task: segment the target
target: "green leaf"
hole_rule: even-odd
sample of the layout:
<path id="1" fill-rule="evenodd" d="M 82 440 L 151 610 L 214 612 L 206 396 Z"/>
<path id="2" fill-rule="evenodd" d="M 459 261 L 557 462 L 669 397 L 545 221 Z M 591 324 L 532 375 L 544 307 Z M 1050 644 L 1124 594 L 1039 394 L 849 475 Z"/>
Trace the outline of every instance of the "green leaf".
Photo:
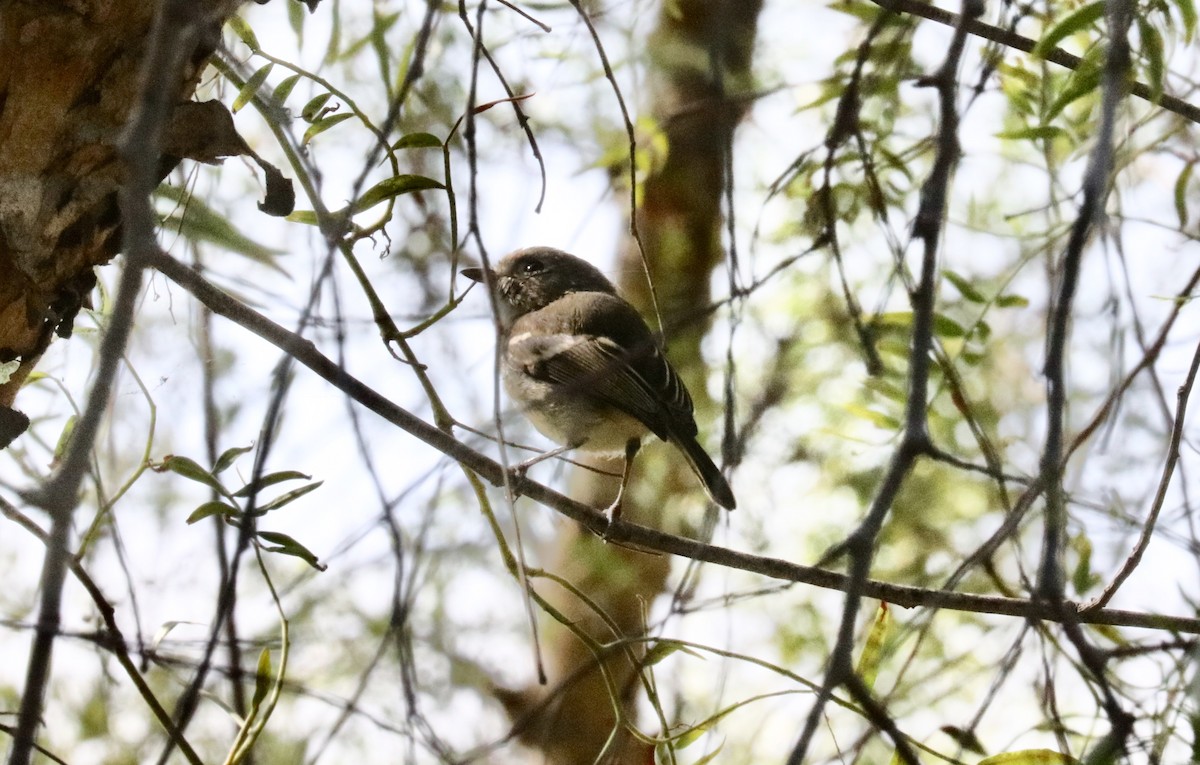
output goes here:
<path id="1" fill-rule="evenodd" d="M 170 471 L 188 479 L 205 485 L 226 496 L 229 494 L 215 476 L 196 462 L 190 458 L 174 455 L 168 455 L 159 464 L 150 466 L 157 472 Z"/>
<path id="2" fill-rule="evenodd" d="M 238 457 L 252 450 L 254 446 L 248 446 L 244 447 L 233 447 L 226 450 L 219 456 L 214 466 L 212 471 L 214 475 L 219 474 L 232 465 Z"/>
<path id="3" fill-rule="evenodd" d="M 1165 71 L 1163 39 L 1157 28 L 1142 15 L 1136 15 L 1141 45 L 1141 53 L 1146 57 L 1146 75 L 1150 85 L 1152 102 L 1157 102 L 1162 95 Z"/>
<path id="4" fill-rule="evenodd" d="M 401 149 L 420 148 L 442 148 L 443 142 L 434 135 L 427 132 L 418 132 L 403 136 L 393 144 L 393 149 L 397 150 Z"/>
<path id="5" fill-rule="evenodd" d="M 986 751 L 978 738 L 974 732 L 953 726 L 944 726 L 939 729 L 944 733 L 952 738 L 958 746 L 965 750 L 981 755 L 985 755 Z"/>
<path id="6" fill-rule="evenodd" d="M 688 650 L 684 644 L 674 640 L 663 639 L 655 642 L 643 659 L 643 666 L 653 666 L 659 663 L 666 658 L 678 651 L 684 651 L 694 656 L 699 656 L 693 651 Z"/>
<path id="7" fill-rule="evenodd" d="M 1193 40 L 1197 24 L 1197 12 L 1193 0 L 1174 0 L 1185 30 L 1184 41 L 1189 43 Z"/>
<path id="8" fill-rule="evenodd" d="M 1187 190 L 1196 160 L 1187 162 L 1177 178 L 1174 187 L 1174 203 L 1181 230 L 1187 225 L 1189 218 L 1187 206 Z"/>
<path id="9" fill-rule="evenodd" d="M 1047 125 L 1039 125 L 1016 130 L 999 132 L 995 137 L 1006 140 L 1028 140 L 1032 141 L 1045 140 L 1052 140 L 1066 135 L 1066 131 L 1059 127 Z"/>
<path id="10" fill-rule="evenodd" d="M 1069 79 L 1066 86 L 1045 114 L 1044 121 L 1051 121 L 1065 110 L 1068 105 L 1097 90 L 1103 73 L 1099 67 L 1089 65 L 1075 71 Z"/>
<path id="11" fill-rule="evenodd" d="M 77 415 L 71 415 L 67 420 L 60 434 L 55 446 L 53 460 L 55 464 L 59 463 L 64 457 L 78 419 Z"/>
<path id="12" fill-rule="evenodd" d="M 326 103 L 331 97 L 331 93 L 322 93 L 311 99 L 305 105 L 301 111 L 301 118 L 308 122 L 312 122 L 317 119 L 322 109 Z"/>
<path id="13" fill-rule="evenodd" d="M 269 648 L 263 648 L 260 654 L 256 670 L 255 687 L 252 698 L 252 707 L 257 708 L 267 696 L 273 683 L 270 653 Z"/>
<path id="14" fill-rule="evenodd" d="M 209 501 L 200 506 L 190 514 L 186 520 L 187 525 L 191 525 L 205 518 L 217 515 L 228 518 L 235 518 L 242 512 L 237 508 L 227 503 L 218 501 Z"/>
<path id="15" fill-rule="evenodd" d="M 261 48 L 256 36 L 252 29 L 244 19 L 238 15 L 233 15 L 227 23 L 230 28 L 239 39 L 253 52 L 259 52 Z"/>
<path id="16" fill-rule="evenodd" d="M 233 103 L 231 110 L 235 114 L 252 100 L 274 67 L 274 63 L 269 63 L 254 72 L 240 89 Z"/>
<path id="17" fill-rule="evenodd" d="M 155 196 L 175 202 L 177 207 L 160 220 L 163 226 L 192 241 L 210 243 L 232 253 L 240 255 L 284 273 L 275 261 L 282 252 L 254 241 L 245 235 L 225 217 L 207 205 L 197 197 L 190 195 L 183 188 L 162 184 L 155 191 Z"/>
<path id="18" fill-rule="evenodd" d="M 276 510 L 317 489 L 323 484 L 323 481 L 318 481 L 303 487 L 292 490 L 269 502 L 258 507 L 256 512 L 263 514 Z"/>
<path id="19" fill-rule="evenodd" d="M 1043 749 L 1025 750 L 1000 754 L 980 760 L 976 765 L 1078 765 L 1079 761 L 1071 756 L 1062 754 L 1056 751 Z"/>
<path id="20" fill-rule="evenodd" d="M 976 303 L 986 303 L 987 301 L 983 294 L 974 288 L 966 278 L 952 271 L 948 270 L 943 273 L 945 278 L 953 284 L 965 300 Z"/>
<path id="21" fill-rule="evenodd" d="M 306 130 L 302 139 L 302 145 L 306 145 L 316 136 L 355 116 L 350 113 L 341 113 L 320 119 L 315 122 Z"/>
<path id="22" fill-rule="evenodd" d="M 943 314 L 937 313 L 934 317 L 934 332 L 937 336 L 947 338 L 958 338 L 965 337 L 967 333 L 964 327 L 956 321 Z"/>
<path id="23" fill-rule="evenodd" d="M 316 212 L 312 210 L 299 210 L 293 212 L 286 217 L 287 221 L 308 225 L 319 226 L 319 218 Z"/>
<path id="24" fill-rule="evenodd" d="M 1067 16 L 1049 29 L 1037 43 L 1031 53 L 1034 57 L 1044 58 L 1048 53 L 1056 48 L 1064 39 L 1093 25 L 1103 16 L 1105 4 L 1103 0 L 1095 0 Z"/>
<path id="25" fill-rule="evenodd" d="M 294 470 L 280 471 L 262 476 L 258 480 L 248 483 L 232 495 L 239 498 L 246 497 L 255 492 L 259 492 L 268 487 L 290 480 L 311 480 L 311 476 Z"/>
<path id="26" fill-rule="evenodd" d="M 290 95 L 302 75 L 294 74 L 286 78 L 275 87 L 272 94 L 272 98 L 280 104 L 284 103 Z"/>
<path id="27" fill-rule="evenodd" d="M 892 620 L 889 607 L 885 601 L 881 601 L 855 671 L 869 690 L 873 689 L 883 657 L 883 648 L 891 627 Z"/>
<path id="28" fill-rule="evenodd" d="M 357 213 L 371 208 L 380 203 L 398 196 L 416 191 L 446 188 L 443 184 L 433 179 L 423 176 L 411 174 L 402 174 L 384 180 L 376 184 L 365 192 L 352 206 L 353 212 Z"/>
<path id="29" fill-rule="evenodd" d="M 997 307 L 1008 308 L 1012 307 L 1021 308 L 1028 307 L 1030 301 L 1023 296 L 1012 294 L 997 296 L 996 303 Z"/>
<path id="30" fill-rule="evenodd" d="M 328 567 L 319 563 L 317 557 L 306 548 L 288 535 L 276 532 L 262 531 L 257 533 L 257 537 L 261 540 L 277 546 L 273 547 L 263 547 L 267 551 L 288 555 L 300 558 L 319 571 L 325 571 Z"/>

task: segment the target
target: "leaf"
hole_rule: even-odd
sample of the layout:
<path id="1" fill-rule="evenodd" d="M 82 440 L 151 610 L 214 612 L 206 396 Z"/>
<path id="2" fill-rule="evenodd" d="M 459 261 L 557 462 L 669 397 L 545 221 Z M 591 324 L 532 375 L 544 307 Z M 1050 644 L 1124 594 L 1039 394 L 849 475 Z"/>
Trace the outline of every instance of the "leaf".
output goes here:
<path id="1" fill-rule="evenodd" d="M 1037 749 L 998 754 L 979 761 L 976 765 L 1079 765 L 1079 760 L 1052 750 Z"/>
<path id="2" fill-rule="evenodd" d="M 953 726 L 942 726 L 940 731 L 951 737 L 961 749 L 985 756 L 986 751 L 978 738 L 974 732 Z"/>
<path id="3" fill-rule="evenodd" d="M 958 338 L 965 337 L 967 333 L 964 327 L 956 321 L 943 314 L 937 313 L 934 317 L 934 333 L 940 337 L 949 338 Z"/>
<path id="4" fill-rule="evenodd" d="M 676 652 L 681 651 L 698 658 L 703 658 L 700 654 L 690 649 L 679 641 L 673 640 L 663 639 L 655 642 L 643 659 L 643 666 L 654 666 L 663 660 Z"/>
<path id="5" fill-rule="evenodd" d="M 210 501 L 204 503 L 191 513 L 186 520 L 187 525 L 191 525 L 199 521 L 212 516 L 217 515 L 228 518 L 234 518 L 242 513 L 239 509 L 227 503 L 218 501 Z"/>
<path id="6" fill-rule="evenodd" d="M 1095 66 L 1088 66 L 1075 71 L 1069 79 L 1066 86 L 1045 114 L 1044 121 L 1049 122 L 1059 115 L 1067 106 L 1098 88 L 1102 74 L 1101 69 Z"/>
<path id="7" fill-rule="evenodd" d="M 966 278 L 952 271 L 948 270 L 943 273 L 945 278 L 953 284 L 965 300 L 976 303 L 986 303 L 987 301 L 983 294 L 974 288 Z"/>
<path id="8" fill-rule="evenodd" d="M 1014 294 L 999 295 L 995 302 L 998 307 L 1005 308 L 1015 307 L 1022 308 L 1029 306 L 1029 301 L 1026 297 Z"/>
<path id="9" fill-rule="evenodd" d="M 891 617 L 890 610 L 886 601 L 881 601 L 874 621 L 868 635 L 856 668 L 856 672 L 869 690 L 873 690 L 883 655 L 883 647 L 891 627 Z"/>
<path id="10" fill-rule="evenodd" d="M 411 174 L 402 174 L 385 179 L 364 192 L 352 207 L 354 213 L 362 212 L 382 202 L 404 194 L 411 193 L 416 191 L 446 188 L 443 184 L 433 179 L 423 176 Z"/>
<path id="11" fill-rule="evenodd" d="M 393 144 L 393 149 L 397 150 L 401 149 L 420 148 L 442 148 L 443 142 L 434 135 L 427 132 L 417 132 L 403 136 Z"/>
<path id="12" fill-rule="evenodd" d="M 1044 59 L 1048 53 L 1056 48 L 1064 39 L 1093 25 L 1104 15 L 1104 0 L 1096 0 L 1065 17 L 1046 32 L 1031 51 L 1031 55 Z"/>
<path id="13" fill-rule="evenodd" d="M 188 479 L 207 486 L 228 497 L 228 493 L 214 475 L 190 458 L 173 455 L 169 455 L 156 465 L 150 467 L 157 472 L 170 471 Z"/>
<path id="14" fill-rule="evenodd" d="M 1162 37 L 1157 28 L 1142 15 L 1136 15 L 1141 45 L 1141 51 L 1146 59 L 1146 74 L 1151 90 L 1151 101 L 1157 103 L 1163 92 L 1165 68 L 1164 57 L 1164 45 Z"/>
<path id="15" fill-rule="evenodd" d="M 320 119 L 315 122 L 306 130 L 302 139 L 302 145 L 306 145 L 316 136 L 355 116 L 350 113 L 341 113 Z"/>
<path id="16" fill-rule="evenodd" d="M 500 104 L 507 103 L 516 103 L 527 99 L 533 97 L 536 93 L 528 93 L 521 95 L 503 98 L 481 104 L 477 106 L 473 110 L 475 114 L 480 114 Z"/>
<path id="17" fill-rule="evenodd" d="M 260 540 L 276 545 L 275 547 L 263 547 L 268 552 L 274 552 L 300 558 L 319 571 L 325 571 L 328 567 L 319 563 L 317 557 L 306 548 L 288 535 L 276 532 L 261 531 L 256 534 Z"/>
<path id="18" fill-rule="evenodd" d="M 272 93 L 272 98 L 280 104 L 284 103 L 290 95 L 301 76 L 300 74 L 293 74 L 285 79 L 276 86 Z"/>
<path id="19" fill-rule="evenodd" d="M 260 653 L 256 671 L 255 687 L 252 699 L 252 706 L 257 708 L 266 697 L 272 685 L 272 669 L 269 649 L 264 647 Z"/>
<path id="20" fill-rule="evenodd" d="M 240 89 L 230 110 L 235 114 L 254 98 L 260 88 L 274 67 L 274 63 L 269 63 L 254 72 Z"/>
<path id="21" fill-rule="evenodd" d="M 254 446 L 247 446 L 245 447 L 233 447 L 226 450 L 219 456 L 212 470 L 214 475 L 219 474 L 232 465 L 238 457 L 252 450 Z"/>
<path id="22" fill-rule="evenodd" d="M 313 122 L 318 116 L 325 104 L 331 97 L 331 93 L 322 93 L 315 97 L 305 104 L 301 111 L 301 118 L 308 122 Z"/>
<path id="23" fill-rule="evenodd" d="M 1197 24 L 1197 12 L 1193 0 L 1174 0 L 1185 29 L 1184 41 L 1189 43 L 1193 40 Z"/>
<path id="24" fill-rule="evenodd" d="M 280 471 L 262 476 L 257 480 L 247 484 L 233 494 L 232 496 L 240 498 L 247 497 L 256 492 L 260 492 L 267 487 L 291 480 L 311 480 L 311 476 L 294 470 Z"/>
<path id="25" fill-rule="evenodd" d="M 258 507 L 257 512 L 263 514 L 276 510 L 317 489 L 323 484 L 323 481 L 318 481 L 303 487 L 292 490 L 269 502 Z"/>
<path id="26" fill-rule="evenodd" d="M 312 210 L 300 210 L 293 212 L 286 217 L 287 221 L 308 225 L 319 226 L 319 218 L 316 212 Z"/>
<path id="27" fill-rule="evenodd" d="M 71 415 L 68 418 L 57 440 L 53 454 L 53 464 L 58 465 L 64 457 L 78 419 L 77 415 Z"/>
<path id="28" fill-rule="evenodd" d="M 230 28 L 239 39 L 253 52 L 259 52 L 261 48 L 256 36 L 249 24 L 240 15 L 233 15 L 227 23 Z"/>
<path id="29" fill-rule="evenodd" d="M 1005 140 L 1024 140 L 1037 141 L 1052 140 L 1066 135 L 1066 131 L 1059 127 L 1047 125 L 1038 125 L 1016 130 L 1002 132 L 995 134 L 995 137 Z"/>
<path id="30" fill-rule="evenodd" d="M 1177 178 L 1174 187 L 1174 203 L 1181 230 L 1187 225 L 1189 218 L 1187 206 L 1187 189 L 1194 169 L 1195 159 L 1186 164 Z"/>
<path id="31" fill-rule="evenodd" d="M 283 252 L 254 241 L 248 237 L 228 219 L 182 188 L 163 184 L 156 189 L 155 196 L 177 202 L 179 207 L 162 218 L 161 223 L 189 240 L 208 243 L 285 273 L 274 260 Z"/>

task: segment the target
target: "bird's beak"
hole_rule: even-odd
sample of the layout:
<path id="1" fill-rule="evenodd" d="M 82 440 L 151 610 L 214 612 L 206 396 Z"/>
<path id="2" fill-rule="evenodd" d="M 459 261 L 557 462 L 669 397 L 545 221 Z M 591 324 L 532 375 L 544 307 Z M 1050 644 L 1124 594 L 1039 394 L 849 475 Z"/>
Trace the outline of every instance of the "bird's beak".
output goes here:
<path id="1" fill-rule="evenodd" d="M 462 269 L 460 273 L 465 277 L 473 281 L 480 283 L 484 283 L 487 282 L 483 268 L 472 267 L 470 268 Z M 493 271 L 491 275 L 493 282 L 495 279 L 495 275 Z"/>

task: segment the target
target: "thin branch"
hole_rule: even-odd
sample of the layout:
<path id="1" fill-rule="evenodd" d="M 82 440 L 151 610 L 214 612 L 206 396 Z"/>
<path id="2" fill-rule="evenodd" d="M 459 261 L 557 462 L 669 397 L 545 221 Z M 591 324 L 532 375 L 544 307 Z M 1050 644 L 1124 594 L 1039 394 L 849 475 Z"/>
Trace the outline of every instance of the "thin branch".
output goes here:
<path id="1" fill-rule="evenodd" d="M 132 327 L 136 300 L 142 285 L 142 271 L 146 254 L 158 250 L 155 238 L 156 218 L 148 198 L 156 183 L 162 132 L 171 112 L 187 59 L 195 47 L 200 24 L 205 21 L 203 11 L 187 0 L 168 0 L 158 9 L 142 65 L 142 86 L 125 132 L 119 141 L 118 152 L 125 165 L 127 180 L 120 193 L 125 261 L 107 331 L 100 345 L 97 373 L 84 410 L 73 433 L 61 467 L 44 485 L 25 498 L 48 511 L 52 520 L 41 579 L 38 624 L 31 649 L 9 765 L 29 765 L 49 681 L 53 643 L 61 621 L 62 592 L 71 556 L 69 548 L 72 519 L 78 496 Z"/>
<path id="2" fill-rule="evenodd" d="M 151 265 L 222 317 L 228 319 L 295 357 L 296 361 L 369 410 L 496 485 L 503 483 L 505 472 L 499 463 L 384 398 L 318 351 L 312 342 L 291 332 L 249 308 L 203 279 L 195 270 L 160 252 L 151 258 Z M 1200 619 L 1102 608 L 1080 614 L 1076 604 L 1065 600 L 1060 606 L 1024 599 L 975 595 L 891 584 L 868 579 L 862 584 L 862 595 L 906 608 L 920 606 L 1057 622 L 1068 618 L 1081 623 L 1168 630 L 1188 634 L 1200 634 Z M 775 579 L 846 591 L 850 579 L 844 574 L 768 557 L 744 553 L 625 522 L 610 529 L 610 540 L 649 550 L 685 557 L 754 573 Z M 527 478 L 509 477 L 516 492 L 563 514 L 600 536 L 609 528 L 606 515 Z"/>

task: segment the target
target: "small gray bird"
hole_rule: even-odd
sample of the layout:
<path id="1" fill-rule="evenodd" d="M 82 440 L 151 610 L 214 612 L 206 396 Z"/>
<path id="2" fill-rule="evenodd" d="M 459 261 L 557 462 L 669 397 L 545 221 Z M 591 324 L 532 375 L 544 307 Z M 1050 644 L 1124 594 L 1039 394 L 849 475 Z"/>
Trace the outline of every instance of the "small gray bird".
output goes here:
<path id="1" fill-rule="evenodd" d="M 464 277 L 493 286 L 502 332 L 503 381 L 507 392 L 541 433 L 563 446 L 524 465 L 573 449 L 626 457 L 617 498 L 608 509 L 613 520 L 619 519 L 622 497 L 630 475 L 630 466 L 645 437 L 651 432 L 678 447 L 714 502 L 732 511 L 737 504 L 729 484 L 698 442 L 692 399 L 680 378 L 662 354 L 649 328 L 634 307 L 618 295 L 614 286 L 598 269 L 581 259 L 554 248 L 536 247 L 516 251 L 504 257 L 490 275 L 479 268 L 463 269 Z"/>

